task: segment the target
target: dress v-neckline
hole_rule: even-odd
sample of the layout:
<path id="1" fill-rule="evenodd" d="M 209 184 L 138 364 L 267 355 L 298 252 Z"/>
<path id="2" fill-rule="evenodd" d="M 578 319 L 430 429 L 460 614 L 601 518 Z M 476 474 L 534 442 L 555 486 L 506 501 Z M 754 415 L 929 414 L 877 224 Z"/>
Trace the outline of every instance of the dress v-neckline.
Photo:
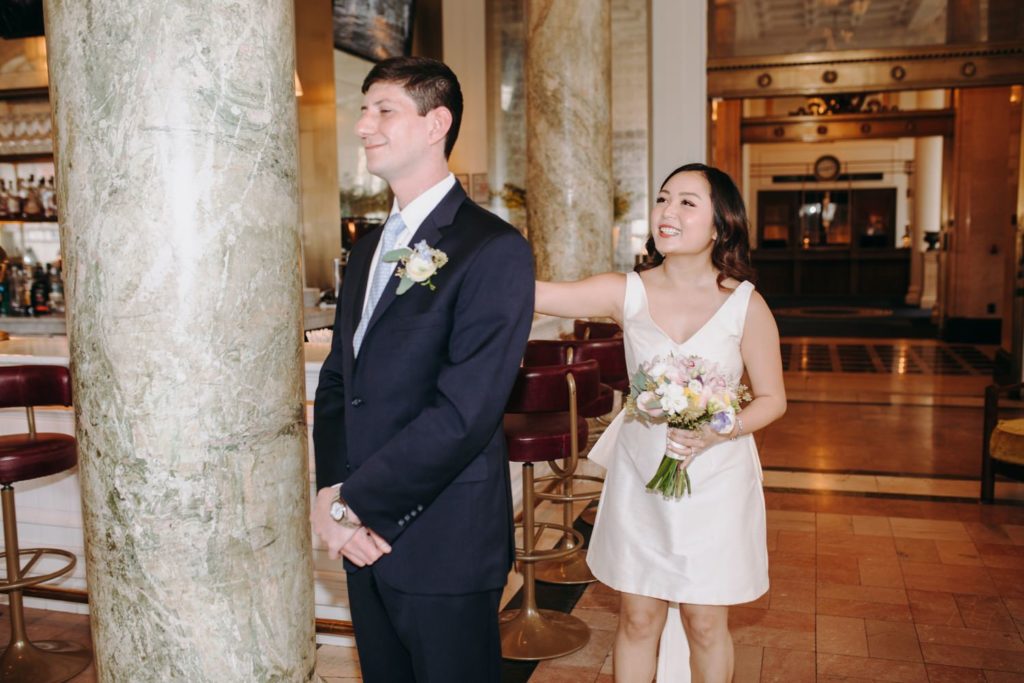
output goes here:
<path id="1" fill-rule="evenodd" d="M 647 316 L 654 328 L 677 347 L 683 346 L 691 341 L 708 327 L 718 316 L 721 312 L 730 302 L 743 285 L 745 281 L 736 286 L 726 299 L 700 327 L 682 342 L 678 342 L 668 333 L 662 327 L 653 317 L 651 313 L 648 292 L 641 276 L 637 273 L 637 279 L 639 280 L 644 299 L 644 309 Z"/>

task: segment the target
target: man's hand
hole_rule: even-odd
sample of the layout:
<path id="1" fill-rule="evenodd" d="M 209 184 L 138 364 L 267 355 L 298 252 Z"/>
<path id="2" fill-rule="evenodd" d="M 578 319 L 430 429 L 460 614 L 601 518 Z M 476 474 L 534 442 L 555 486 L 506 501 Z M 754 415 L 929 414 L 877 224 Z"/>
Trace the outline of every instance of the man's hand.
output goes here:
<path id="1" fill-rule="evenodd" d="M 334 521 L 329 514 L 330 506 L 338 492 L 334 487 L 325 487 L 318 492 L 310 517 L 314 532 L 327 545 L 329 559 L 336 560 L 341 554 L 358 566 L 362 567 L 373 563 L 382 555 L 391 551 L 390 546 L 378 535 L 365 527 L 349 528 Z M 359 520 L 350 508 L 351 521 L 358 524 Z"/>
<path id="2" fill-rule="evenodd" d="M 360 527 L 347 543 L 342 547 L 341 551 L 345 558 L 357 566 L 361 567 L 373 564 L 383 555 L 391 552 L 391 547 L 382 537 L 366 527 Z"/>

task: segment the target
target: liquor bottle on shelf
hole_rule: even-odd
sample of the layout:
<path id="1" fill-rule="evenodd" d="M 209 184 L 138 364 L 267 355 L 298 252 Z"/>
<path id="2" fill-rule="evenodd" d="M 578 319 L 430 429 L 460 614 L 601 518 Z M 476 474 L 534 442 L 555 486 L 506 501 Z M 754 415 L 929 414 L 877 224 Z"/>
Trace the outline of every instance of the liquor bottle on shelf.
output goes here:
<path id="1" fill-rule="evenodd" d="M 20 316 L 25 315 L 24 300 L 25 281 L 24 272 L 20 266 L 13 264 L 9 270 L 9 280 L 8 284 L 9 294 L 9 315 Z"/>
<path id="2" fill-rule="evenodd" d="M 54 181 L 54 177 L 50 176 L 45 182 L 41 179 L 41 199 L 43 210 L 44 218 L 48 220 L 55 220 L 57 216 L 57 211 L 56 194 Z"/>
<path id="3" fill-rule="evenodd" d="M 6 195 L 8 219 L 16 219 L 20 217 L 22 212 L 21 207 L 21 201 L 18 195 L 16 180 L 10 180 L 8 186 Z"/>
<path id="4" fill-rule="evenodd" d="M 50 290 L 51 288 L 47 271 L 42 264 L 37 264 L 33 274 L 33 283 L 31 289 L 31 315 L 45 315 L 50 313 L 49 304 Z"/>
<path id="5" fill-rule="evenodd" d="M 6 183 L 4 180 L 0 179 L 0 219 L 6 219 L 9 217 L 8 206 L 8 195 Z"/>
<path id="6" fill-rule="evenodd" d="M 64 300 L 63 283 L 59 264 L 53 264 L 50 268 L 50 293 L 49 297 L 50 303 L 50 309 L 55 312 L 64 313 Z"/>
<path id="7" fill-rule="evenodd" d="M 26 259 L 25 266 L 22 270 L 22 280 L 19 305 L 22 311 L 22 315 L 29 316 L 33 315 L 32 298 L 32 292 L 34 283 L 32 267 Z"/>
<path id="8" fill-rule="evenodd" d="M 43 214 L 40 192 L 38 185 L 36 184 L 34 175 L 30 175 L 25 185 L 24 203 L 22 209 L 25 218 L 29 220 L 37 220 L 41 218 Z"/>

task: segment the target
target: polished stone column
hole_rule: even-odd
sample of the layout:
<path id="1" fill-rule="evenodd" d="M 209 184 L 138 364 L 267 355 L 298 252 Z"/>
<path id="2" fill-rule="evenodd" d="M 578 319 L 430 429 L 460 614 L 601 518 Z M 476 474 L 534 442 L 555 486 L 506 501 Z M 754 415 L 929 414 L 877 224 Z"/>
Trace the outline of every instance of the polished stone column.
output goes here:
<path id="1" fill-rule="evenodd" d="M 938 232 L 941 227 L 941 203 L 943 168 L 943 138 L 939 136 L 915 137 L 915 170 L 913 192 L 913 219 L 911 223 L 911 274 L 906 303 L 930 309 L 934 304 L 937 294 L 935 277 L 925 277 L 929 262 L 925 257 L 926 246 L 924 239 L 924 232 Z M 917 92 L 917 109 L 941 109 L 945 103 L 945 93 L 941 89 Z"/>
<path id="2" fill-rule="evenodd" d="M 314 679 L 314 626 L 302 357 L 292 3 L 273 0 L 208 0 L 168 3 L 155 0 L 45 0 L 46 25 L 69 333 L 79 447 L 90 610 L 98 674 L 101 681 L 305 681 Z"/>
<path id="3" fill-rule="evenodd" d="M 537 261 L 537 274 L 540 279 L 574 280 L 611 269 L 613 200 L 610 104 L 610 0 L 527 0 L 526 78 L 527 98 L 527 200 L 529 234 Z"/>

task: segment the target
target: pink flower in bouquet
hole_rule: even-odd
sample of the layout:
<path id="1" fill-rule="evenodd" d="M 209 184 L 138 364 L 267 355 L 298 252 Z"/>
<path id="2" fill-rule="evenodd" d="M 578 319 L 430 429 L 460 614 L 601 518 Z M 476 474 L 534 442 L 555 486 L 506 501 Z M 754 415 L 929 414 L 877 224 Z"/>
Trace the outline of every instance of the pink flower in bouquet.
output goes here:
<path id="1" fill-rule="evenodd" d="M 636 399 L 636 405 L 638 410 L 653 418 L 658 418 L 663 416 L 664 412 L 661 408 L 661 402 L 657 395 L 651 391 L 645 391 L 638 395 Z"/>

